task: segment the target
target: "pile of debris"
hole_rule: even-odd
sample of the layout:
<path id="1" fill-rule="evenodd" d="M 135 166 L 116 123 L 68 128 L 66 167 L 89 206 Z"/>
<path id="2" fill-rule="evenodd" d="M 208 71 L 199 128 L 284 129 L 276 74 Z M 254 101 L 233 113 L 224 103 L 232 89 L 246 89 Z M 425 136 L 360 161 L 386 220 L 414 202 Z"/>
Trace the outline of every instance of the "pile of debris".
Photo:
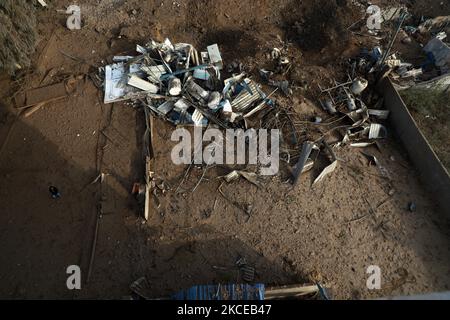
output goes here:
<path id="1" fill-rule="evenodd" d="M 303 143 L 292 174 L 291 183 L 296 185 L 301 174 L 312 169 L 319 154 L 324 154 L 330 163 L 321 172 L 314 180 L 313 185 L 321 181 L 336 169 L 338 160 L 333 149 L 349 145 L 352 147 L 367 147 L 376 143 L 377 139 L 387 138 L 387 131 L 386 127 L 378 122 L 378 120 L 386 120 L 390 111 L 382 109 L 383 103 L 381 99 L 374 101 L 377 97 L 370 92 L 365 100 L 374 105 L 374 109 L 369 109 L 362 96 L 368 85 L 368 81 L 361 77 L 356 77 L 344 83 L 340 83 L 335 82 L 335 86 L 325 89 L 320 88 L 320 92 L 319 101 L 325 111 L 334 116 L 341 115 L 339 118 L 327 123 L 323 122 L 321 118 L 316 117 L 314 124 L 325 126 L 329 126 L 329 130 L 321 134 L 321 138 L 314 140 L 308 140 Z M 326 134 L 336 131 L 343 137 L 340 141 L 331 142 Z"/>
<path id="2" fill-rule="evenodd" d="M 193 125 L 203 127 L 213 123 L 221 128 L 249 127 L 247 120 L 260 111 L 273 106 L 273 101 L 261 90 L 260 86 L 249 78 L 243 73 L 235 74 L 230 78 L 221 81 L 221 72 L 224 67 L 220 51 L 217 44 L 209 45 L 205 51 L 198 52 L 191 44 L 182 43 L 172 44 L 168 38 L 162 44 L 152 41 L 144 46 L 137 45 L 136 51 L 141 54 L 137 56 L 117 56 L 113 58 L 114 64 L 108 65 L 104 68 L 105 86 L 104 104 L 129 99 L 137 101 L 151 110 L 153 114 L 166 120 L 176 125 Z"/>
<path id="3" fill-rule="evenodd" d="M 382 109 L 383 103 L 382 99 L 371 101 L 377 98 L 369 95 L 367 99 L 374 107 L 369 109 L 361 95 L 365 91 L 368 86 L 369 82 L 364 78 L 358 76 L 352 79 L 347 82 L 336 85 L 330 88 L 324 89 L 320 88 L 321 92 L 320 104 L 324 110 L 333 115 L 340 113 L 350 119 L 353 124 L 349 127 L 344 135 L 343 143 L 351 142 L 351 146 L 356 147 L 365 147 L 375 142 L 375 139 L 384 138 L 387 136 L 387 130 L 383 125 L 373 121 L 369 118 L 383 120 L 387 119 L 390 111 Z"/>
<path id="4" fill-rule="evenodd" d="M 291 183 L 296 184 L 301 174 L 313 168 L 314 161 L 323 148 L 328 154 L 331 162 L 313 182 L 319 182 L 336 168 L 338 161 L 332 149 L 343 144 L 349 144 L 354 147 L 364 147 L 373 144 L 376 140 L 388 136 L 385 126 L 369 118 L 387 119 L 389 112 L 382 109 L 382 101 L 376 101 L 374 109 L 369 109 L 362 98 L 362 94 L 368 86 L 369 82 L 358 75 L 355 68 L 352 78 L 345 82 L 326 89 L 321 89 L 320 101 L 323 108 L 333 116 L 340 113 L 350 120 L 352 124 L 340 125 L 335 121 L 336 125 L 330 130 L 345 129 L 343 140 L 337 144 L 328 145 L 325 135 L 315 141 L 302 141 L 298 139 L 297 114 L 289 112 L 289 107 L 279 109 L 270 98 L 273 93 L 266 95 L 259 84 L 247 77 L 238 63 L 232 63 L 225 69 L 233 75 L 222 81 L 221 72 L 225 67 L 217 44 L 209 45 L 205 51 L 199 52 L 191 44 L 183 43 L 172 44 L 167 38 L 163 43 L 152 41 L 144 46 L 137 45 L 136 50 L 141 55 L 135 56 L 117 56 L 113 58 L 114 63 L 100 69 L 104 76 L 104 103 L 109 103 L 126 100 L 133 100 L 146 111 L 175 125 L 192 125 L 202 127 L 213 125 L 222 129 L 235 128 L 253 128 L 258 126 L 269 129 L 280 129 L 285 127 L 284 123 L 289 123 L 290 135 L 294 137 L 292 147 L 301 149 L 295 154 L 282 147 L 282 157 L 290 167 Z M 267 84 L 290 96 L 290 89 L 287 81 L 273 81 L 271 78 L 275 71 L 260 69 L 260 75 Z M 274 49 L 270 55 L 271 59 L 277 61 L 278 68 L 275 72 L 283 74 L 290 65 L 289 59 L 284 56 L 280 50 Z M 225 180 L 233 180 L 230 175 L 234 178 L 242 176 L 257 186 L 254 172 L 251 177 L 232 170 Z M 312 123 L 319 123 L 323 120 L 318 117 Z M 291 139 L 281 137 L 282 144 Z"/>
<path id="5" fill-rule="evenodd" d="M 423 17 L 415 17 L 409 13 L 406 7 L 386 7 L 377 12 L 379 26 L 368 30 L 364 19 L 355 23 L 348 29 L 355 34 L 370 37 L 378 41 L 387 40 L 385 51 L 379 46 L 374 47 L 371 51 L 363 50 L 359 63 L 359 67 L 364 67 L 368 65 L 372 72 L 383 67 L 384 75 L 390 74 L 391 79 L 393 79 L 398 90 L 406 89 L 410 87 L 420 86 L 429 88 L 435 86 L 446 89 L 450 83 L 450 47 L 445 41 L 450 30 L 450 16 L 441 16 L 429 19 Z M 402 61 L 402 51 L 406 50 L 410 51 L 409 56 L 413 55 L 417 48 L 421 48 L 423 58 L 416 64 Z M 381 24 L 391 26 L 394 28 L 381 28 Z M 395 51 L 399 44 L 403 45 L 402 49 Z"/>
<path id="6" fill-rule="evenodd" d="M 447 89 L 450 84 L 450 48 L 449 43 L 446 43 L 447 37 L 447 33 L 450 32 L 450 16 L 442 16 L 431 19 L 423 20 L 423 17 L 419 25 L 411 25 L 403 26 L 400 24 L 398 28 L 398 36 L 400 41 L 405 44 L 409 44 L 414 43 L 422 48 L 423 57 L 418 65 L 403 62 L 393 54 L 391 61 L 391 78 L 395 80 L 397 85 L 396 88 L 400 90 L 412 87 L 418 87 L 438 89 Z"/>
<path id="7" fill-rule="evenodd" d="M 439 87 L 446 89 L 450 84 L 450 46 L 444 41 L 447 37 L 447 33 L 442 31 L 433 35 L 428 42 L 418 42 L 423 49 L 424 57 L 420 65 L 415 65 L 403 62 L 394 55 L 391 56 L 390 64 L 392 71 L 391 78 L 395 80 L 397 84 L 397 89 L 404 89 L 415 86 L 433 88 Z M 411 31 L 411 36 L 417 36 L 419 28 L 415 31 Z M 410 28 L 409 30 L 414 30 Z"/>
<path id="8" fill-rule="evenodd" d="M 351 127 L 346 130 L 342 143 L 349 143 L 354 147 L 365 147 L 374 143 L 377 139 L 387 137 L 387 129 L 377 121 L 388 119 L 389 111 L 383 109 L 383 101 L 373 91 L 364 94 L 365 89 L 376 85 L 377 80 L 389 75 L 397 84 L 397 89 L 404 89 L 412 86 L 433 87 L 435 90 L 437 86 L 447 89 L 450 85 L 450 48 L 445 42 L 447 29 L 450 25 L 450 17 L 440 17 L 426 21 L 417 27 L 404 26 L 404 23 L 412 16 L 404 9 L 399 9 L 388 19 L 397 24 L 394 32 L 388 40 L 384 48 L 380 45 L 375 47 L 370 50 L 362 49 L 360 55 L 349 61 L 348 74 L 349 80 L 340 84 L 335 82 L 335 85 L 327 89 L 319 88 L 321 93 L 319 100 L 324 110 L 333 115 L 338 113 L 345 114 L 353 123 Z M 432 39 L 427 42 L 420 42 L 427 59 L 419 66 L 404 62 L 398 58 L 398 53 L 393 51 L 394 45 L 398 39 L 403 43 L 410 43 L 412 35 L 416 39 Z M 367 105 L 374 105 L 369 109 Z"/>
<path id="9" fill-rule="evenodd" d="M 237 128 L 254 128 L 281 129 L 280 159 L 288 165 L 289 180 L 294 186 L 302 174 L 312 169 L 317 161 L 319 154 L 330 162 L 313 181 L 314 185 L 336 169 L 339 161 L 335 154 L 336 149 L 345 146 L 364 148 L 376 144 L 378 140 L 388 137 L 387 127 L 382 123 L 389 117 L 389 111 L 384 108 L 384 102 L 374 89 L 378 80 L 389 74 L 405 79 L 411 78 L 416 79 L 422 74 L 422 70 L 400 60 L 392 49 L 397 39 L 410 29 L 402 26 L 409 16 L 407 10 L 396 10 L 388 20 L 396 24 L 394 31 L 383 46 L 379 44 L 370 50 L 364 49 L 359 56 L 349 60 L 347 75 L 348 79 L 339 83 L 335 80 L 329 88 L 319 87 L 320 93 L 318 99 L 324 111 L 330 115 L 328 121 L 316 116 L 312 121 L 303 121 L 291 106 L 277 106 L 270 98 L 274 92 L 267 95 L 258 84 L 243 72 L 243 67 L 237 61 L 225 66 L 218 45 L 214 44 L 199 52 L 193 45 L 185 43 L 173 44 L 168 38 L 162 43 L 151 41 L 144 46 L 136 45 L 137 56 L 115 56 L 112 64 L 99 68 L 104 78 L 104 103 L 131 100 L 144 108 L 146 115 L 151 114 L 175 125 L 191 125 L 199 127 L 213 126 L 220 129 Z M 266 84 L 280 90 L 287 96 L 292 94 L 288 81 L 282 78 L 291 67 L 291 63 L 281 50 L 274 48 L 267 57 L 277 64 L 273 71 L 265 69 L 259 69 L 260 77 Z M 425 47 L 440 73 L 448 72 L 448 56 L 442 55 L 443 35 L 441 30 Z M 242 170 L 231 170 L 228 175 L 223 176 L 225 181 L 230 182 L 241 177 L 259 187 L 258 174 Z M 383 176 L 390 177 L 377 159 L 369 154 L 363 153 L 378 166 Z M 135 188 L 142 193 L 151 189 L 152 176 L 146 175 L 147 188 Z M 339 133 L 341 137 L 333 141 L 329 138 L 330 133 Z M 222 81 L 222 71 L 232 75 Z M 149 162 L 147 158 L 147 171 L 151 173 Z M 275 74 L 280 75 L 276 81 L 272 78 Z"/>
<path id="10" fill-rule="evenodd" d="M 136 45 L 137 56 L 113 56 L 113 63 L 100 68 L 100 75 L 91 75 L 91 79 L 96 80 L 98 86 L 104 86 L 104 104 L 127 100 L 131 100 L 133 106 L 144 108 L 147 131 L 144 140 L 144 152 L 146 156 L 145 184 L 137 183 L 133 188 L 133 193 L 144 202 L 144 216 L 147 220 L 151 209 L 150 200 L 155 199 L 158 208 L 157 197 L 161 189 L 155 187 L 158 179 L 152 169 L 153 152 L 152 147 L 153 116 L 160 118 L 174 125 L 189 125 L 197 127 L 213 127 L 221 129 L 249 129 L 263 126 L 263 117 L 276 109 L 275 104 L 262 90 L 260 85 L 246 76 L 239 64 L 229 64 L 226 71 L 232 76 L 222 81 L 222 72 L 224 65 L 218 45 L 214 44 L 207 47 L 205 51 L 197 51 L 193 45 L 185 43 L 172 44 L 168 38 L 162 43 L 152 41 L 144 46 Z M 232 170 L 224 180 L 230 182 L 236 178 L 242 177 L 257 185 L 256 173 Z M 190 165 L 185 174 L 189 174 Z"/>

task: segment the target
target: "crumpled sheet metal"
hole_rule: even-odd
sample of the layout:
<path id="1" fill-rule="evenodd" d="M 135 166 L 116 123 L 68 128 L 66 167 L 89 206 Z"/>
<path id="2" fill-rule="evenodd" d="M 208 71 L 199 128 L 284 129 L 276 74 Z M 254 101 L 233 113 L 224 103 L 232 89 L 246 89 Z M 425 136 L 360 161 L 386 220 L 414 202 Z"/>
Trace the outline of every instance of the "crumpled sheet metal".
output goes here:
<path id="1" fill-rule="evenodd" d="M 244 115 L 257 113 L 272 103 L 261 90 L 258 84 L 248 78 L 242 73 L 224 81 L 220 79 L 220 71 L 223 67 L 223 61 L 217 44 L 208 46 L 206 51 L 199 53 L 191 44 L 181 43 L 174 44 L 167 38 L 163 43 L 152 41 L 144 46 L 137 45 L 136 50 L 141 56 L 115 56 L 116 63 L 105 66 L 104 90 L 105 89 L 104 103 L 110 103 L 129 99 L 138 100 L 157 115 L 176 125 L 183 124 L 189 124 L 197 126 L 205 126 L 212 122 L 224 129 L 232 127 L 239 121 L 245 126 Z"/>
<path id="2" fill-rule="evenodd" d="M 129 93 L 140 91 L 139 90 L 128 85 L 128 74 L 133 74 L 139 72 L 141 66 L 138 64 L 131 64 L 129 67 L 129 71 L 127 71 L 124 63 L 118 63 L 114 64 L 105 66 L 105 81 L 104 85 L 105 89 L 104 102 L 106 104 L 119 101 L 126 99 L 125 96 Z"/>
<path id="3" fill-rule="evenodd" d="M 313 184 L 314 185 L 320 182 L 328 175 L 332 173 L 336 169 L 338 162 L 338 160 L 334 160 L 331 164 L 324 168 L 324 169 L 314 181 Z"/>

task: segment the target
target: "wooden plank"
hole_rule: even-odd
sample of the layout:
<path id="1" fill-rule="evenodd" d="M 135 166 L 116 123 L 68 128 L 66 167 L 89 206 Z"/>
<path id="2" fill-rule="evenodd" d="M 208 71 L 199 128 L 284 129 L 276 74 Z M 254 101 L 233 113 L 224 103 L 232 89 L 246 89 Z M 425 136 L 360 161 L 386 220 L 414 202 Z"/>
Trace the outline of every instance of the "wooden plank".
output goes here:
<path id="1" fill-rule="evenodd" d="M 45 101 L 34 106 L 27 108 L 23 113 L 23 117 L 25 117 L 25 118 L 30 116 L 37 111 L 47 103 Z"/>
<path id="2" fill-rule="evenodd" d="M 265 290 L 265 300 L 277 299 L 298 297 L 319 292 L 319 289 L 317 285 L 295 285 L 291 286 L 275 287 L 270 287 Z"/>
<path id="3" fill-rule="evenodd" d="M 146 187 L 145 198 L 145 202 L 144 219 L 148 221 L 150 215 L 151 207 L 151 195 L 152 197 L 151 190 L 151 159 L 147 155 L 146 160 Z"/>
<path id="4" fill-rule="evenodd" d="M 16 104 L 16 107 L 20 109 L 30 107 L 38 104 L 52 102 L 67 97 L 67 93 L 65 83 L 59 83 L 43 87 L 28 90 L 25 92 L 18 95 L 15 100 Z"/>

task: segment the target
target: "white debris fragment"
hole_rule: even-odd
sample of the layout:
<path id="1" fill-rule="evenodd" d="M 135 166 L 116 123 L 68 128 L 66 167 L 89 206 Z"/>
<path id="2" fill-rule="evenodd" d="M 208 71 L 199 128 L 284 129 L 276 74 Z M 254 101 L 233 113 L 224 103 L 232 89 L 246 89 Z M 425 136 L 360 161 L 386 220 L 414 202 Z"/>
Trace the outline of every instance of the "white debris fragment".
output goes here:
<path id="1" fill-rule="evenodd" d="M 357 142 L 355 143 L 351 143 L 350 145 L 351 147 L 360 148 L 364 148 L 374 144 L 374 142 Z"/>
<path id="2" fill-rule="evenodd" d="M 184 99 L 179 99 L 174 105 L 175 110 L 180 111 L 186 111 L 189 107 L 189 106 L 188 102 Z"/>
<path id="3" fill-rule="evenodd" d="M 203 114 L 196 109 L 193 113 L 192 117 L 192 121 L 193 121 L 195 126 L 199 126 L 197 127 L 203 126 L 204 122 L 204 118 Z"/>
<path id="4" fill-rule="evenodd" d="M 195 69 L 193 75 L 193 77 L 197 79 L 206 81 L 209 80 L 210 76 L 209 72 L 205 69 L 203 68 L 199 68 L 201 69 Z"/>
<path id="5" fill-rule="evenodd" d="M 368 109 L 368 114 L 384 120 L 388 118 L 390 111 L 388 110 L 369 109 Z"/>
<path id="6" fill-rule="evenodd" d="M 176 77 L 173 77 L 169 79 L 168 85 L 168 89 L 169 95 L 173 96 L 177 96 L 180 95 L 182 90 L 181 81 L 180 79 Z"/>
<path id="7" fill-rule="evenodd" d="M 208 100 L 208 107 L 213 110 L 215 110 L 219 104 L 221 99 L 221 96 L 219 92 L 215 91 L 213 92 L 211 92 L 209 97 Z"/>
<path id="8" fill-rule="evenodd" d="M 322 181 L 327 175 L 331 173 L 335 170 L 337 166 L 338 160 L 335 160 L 335 161 L 325 168 L 315 180 L 313 183 L 313 185 L 314 185 Z"/>
<path id="9" fill-rule="evenodd" d="M 161 114 L 166 115 L 174 108 L 174 101 L 171 101 L 169 100 L 160 105 L 157 109 Z"/>
<path id="10" fill-rule="evenodd" d="M 209 64 L 210 62 L 210 60 L 208 52 L 201 52 L 201 63 L 204 64 Z"/>
<path id="11" fill-rule="evenodd" d="M 223 112 L 226 113 L 231 113 L 232 111 L 232 107 L 229 101 L 230 100 L 225 100 L 222 105 L 223 105 Z"/>
<path id="12" fill-rule="evenodd" d="M 114 56 L 113 58 L 113 62 L 126 62 L 134 57 L 132 56 Z"/>
<path id="13" fill-rule="evenodd" d="M 443 40 L 447 38 L 447 36 L 446 32 L 441 32 L 437 34 L 436 37 L 438 39 L 442 41 Z"/>
<path id="14" fill-rule="evenodd" d="M 223 67 L 223 63 L 221 55 L 217 44 L 214 44 L 207 47 L 210 63 L 217 67 L 221 71 Z"/>
<path id="15" fill-rule="evenodd" d="M 143 65 L 141 66 L 141 70 L 145 72 L 148 76 L 149 81 L 156 83 L 160 83 L 160 79 L 163 74 L 166 74 L 166 70 L 164 66 L 164 65 L 149 66 Z"/>
<path id="16" fill-rule="evenodd" d="M 281 57 L 281 53 L 280 49 L 276 48 L 273 48 L 271 52 L 271 53 L 270 57 L 271 55 L 272 60 L 277 60 Z"/>
<path id="17" fill-rule="evenodd" d="M 240 175 L 239 174 L 237 170 L 235 170 L 231 172 L 225 176 L 224 177 L 225 181 L 228 183 L 229 183 L 238 179 Z"/>
<path id="18" fill-rule="evenodd" d="M 144 47 L 138 44 L 136 46 L 136 52 L 143 54 L 146 54 L 147 53 L 147 49 Z"/>
<path id="19" fill-rule="evenodd" d="M 128 85 L 130 85 L 137 88 L 150 93 L 157 93 L 158 91 L 158 87 L 155 85 L 138 77 L 135 75 L 130 75 L 128 79 Z"/>
<path id="20" fill-rule="evenodd" d="M 190 79 L 186 81 L 185 87 L 187 92 L 196 99 L 198 100 L 202 100 L 207 101 L 207 100 L 209 96 L 209 92 L 205 90 L 199 85 L 191 78 Z"/>
<path id="21" fill-rule="evenodd" d="M 375 139 L 386 138 L 387 136 L 387 130 L 383 125 L 375 123 L 372 123 L 370 126 L 368 139 Z"/>
<path id="22" fill-rule="evenodd" d="M 358 78 L 354 80 L 351 87 L 351 90 L 353 94 L 358 95 L 362 93 L 367 87 L 368 86 L 368 82 L 366 79 L 362 78 Z"/>
<path id="23" fill-rule="evenodd" d="M 128 71 L 126 71 L 123 63 L 118 63 L 114 64 L 105 66 L 105 81 L 104 85 L 105 89 L 104 103 L 106 104 L 123 100 L 128 93 L 134 92 L 138 89 L 126 85 L 126 75 Z M 129 70 L 130 74 L 140 71 L 140 66 L 137 64 L 131 64 Z"/>

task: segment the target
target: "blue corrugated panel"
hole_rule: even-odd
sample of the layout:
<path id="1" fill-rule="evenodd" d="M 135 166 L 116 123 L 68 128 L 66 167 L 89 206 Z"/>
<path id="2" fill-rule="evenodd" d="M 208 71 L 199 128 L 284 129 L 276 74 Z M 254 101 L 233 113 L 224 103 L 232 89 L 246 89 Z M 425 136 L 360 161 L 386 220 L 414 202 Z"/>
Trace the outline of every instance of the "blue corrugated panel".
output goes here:
<path id="1" fill-rule="evenodd" d="M 264 284 L 256 284 L 252 285 L 248 284 L 228 284 L 226 285 L 204 285 L 194 286 L 186 290 L 181 291 L 172 296 L 172 299 L 177 300 L 264 300 L 264 293 L 265 289 Z"/>

